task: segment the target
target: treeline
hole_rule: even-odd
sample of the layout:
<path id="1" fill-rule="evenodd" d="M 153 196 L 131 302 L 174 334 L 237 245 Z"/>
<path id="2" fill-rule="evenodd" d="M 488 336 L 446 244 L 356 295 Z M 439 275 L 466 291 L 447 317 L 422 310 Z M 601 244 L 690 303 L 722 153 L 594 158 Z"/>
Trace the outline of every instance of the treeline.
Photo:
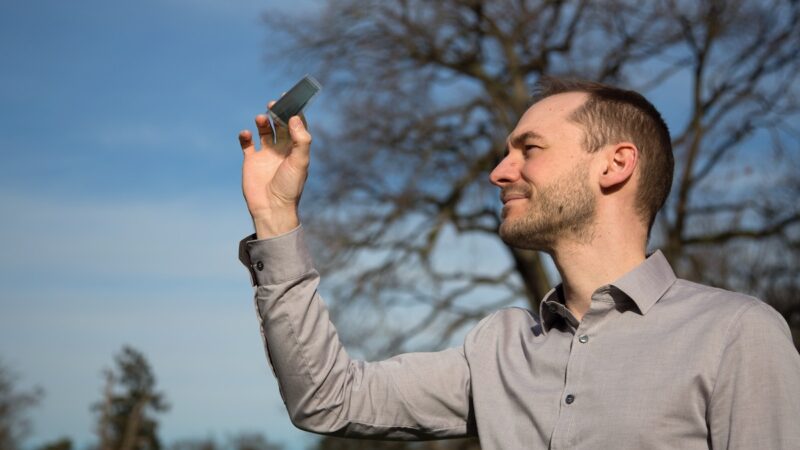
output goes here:
<path id="1" fill-rule="evenodd" d="M 166 394 L 157 388 L 155 372 L 143 353 L 129 346 L 125 346 L 115 355 L 113 368 L 103 371 L 103 388 L 101 398 L 90 406 L 96 417 L 95 427 L 96 441 L 83 450 L 284 450 L 283 446 L 271 441 L 263 434 L 250 432 L 231 434 L 227 438 L 219 440 L 208 437 L 185 439 L 165 444 L 159 434 L 158 416 L 170 409 Z M 31 409 L 37 406 L 45 395 L 41 388 L 21 389 L 12 370 L 0 361 L 0 450 L 31 450 L 24 442 L 31 437 L 32 426 L 28 415 Z M 476 440 L 460 440 L 441 442 L 411 443 L 343 439 L 326 437 L 313 444 L 309 450 L 371 449 L 394 450 L 471 450 L 479 448 Z M 38 446 L 34 450 L 79 450 L 71 438 L 65 436 Z"/>
<path id="2" fill-rule="evenodd" d="M 157 389 L 155 373 L 143 353 L 129 346 L 124 346 L 114 358 L 114 367 L 103 371 L 104 384 L 101 398 L 90 406 L 96 417 L 95 428 L 96 440 L 84 450 L 282 450 L 282 446 L 269 441 L 265 436 L 257 433 L 243 433 L 233 434 L 222 440 L 216 440 L 208 437 L 180 440 L 166 445 L 160 437 L 158 415 L 169 410 L 166 394 Z M 17 378 L 10 368 L 0 362 L 0 450 L 13 450 L 32 449 L 24 444 L 31 435 L 32 428 L 28 413 L 45 397 L 41 388 L 22 389 L 18 387 Z M 77 450 L 76 444 L 68 437 L 63 437 L 39 446 L 34 450 Z"/>

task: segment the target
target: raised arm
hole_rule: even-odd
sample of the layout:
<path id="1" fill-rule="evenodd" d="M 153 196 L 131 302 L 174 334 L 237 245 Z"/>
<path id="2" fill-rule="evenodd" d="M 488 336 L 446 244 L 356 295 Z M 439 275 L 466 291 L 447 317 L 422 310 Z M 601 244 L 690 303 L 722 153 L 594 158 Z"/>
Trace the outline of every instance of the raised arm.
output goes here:
<path id="1" fill-rule="evenodd" d="M 434 353 L 413 353 L 373 363 L 352 360 L 342 346 L 324 304 L 317 291 L 319 276 L 312 266 L 297 215 L 297 206 L 307 175 L 311 137 L 302 121 L 296 116 L 289 121 L 289 130 L 277 128 L 278 141 L 273 143 L 272 132 L 265 116 L 256 117 L 262 150 L 256 150 L 249 132 L 240 132 L 240 141 L 244 152 L 243 190 L 257 233 L 240 244 L 240 258 L 250 271 L 256 290 L 255 299 L 266 351 L 293 423 L 300 428 L 314 432 L 337 435 L 395 439 L 426 439 L 474 435 L 474 421 L 470 416 L 470 375 L 462 350 L 452 349 Z"/>

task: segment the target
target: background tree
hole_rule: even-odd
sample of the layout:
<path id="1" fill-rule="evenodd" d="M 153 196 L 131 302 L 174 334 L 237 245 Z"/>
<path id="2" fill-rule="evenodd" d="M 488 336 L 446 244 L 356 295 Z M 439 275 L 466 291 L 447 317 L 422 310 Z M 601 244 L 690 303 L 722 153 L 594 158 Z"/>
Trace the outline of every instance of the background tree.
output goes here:
<path id="1" fill-rule="evenodd" d="M 100 450 L 161 450 L 161 443 L 158 434 L 158 424 L 153 415 L 167 410 L 168 406 L 163 394 L 156 391 L 156 379 L 144 354 L 126 345 L 115 358 L 115 368 L 103 371 L 105 382 L 102 400 L 92 405 L 98 416 L 97 430 Z"/>
<path id="2" fill-rule="evenodd" d="M 538 311 L 539 300 L 558 280 L 549 258 L 539 253 L 505 247 L 496 235 L 499 208 L 498 191 L 487 182 L 488 173 L 502 157 L 506 136 L 527 106 L 532 85 L 543 75 L 573 76 L 617 84 L 644 92 L 666 113 L 674 140 L 676 168 L 673 192 L 653 231 L 651 246 L 663 248 L 679 276 L 760 296 L 777 307 L 794 327 L 800 326 L 798 167 L 798 70 L 800 66 L 800 3 L 790 0 L 633 1 L 447 0 L 432 2 L 417 0 L 327 0 L 319 15 L 296 17 L 271 10 L 264 16 L 271 33 L 282 33 L 293 44 L 268 51 L 272 59 L 288 58 L 312 66 L 322 80 L 339 119 L 325 125 L 311 121 L 316 140 L 311 180 L 301 213 L 315 240 L 316 262 L 324 272 L 337 323 L 347 343 L 374 357 L 423 346 L 442 346 L 492 309 L 518 303 Z"/>
<path id="3" fill-rule="evenodd" d="M 179 441 L 170 446 L 170 450 L 280 450 L 283 448 L 281 445 L 271 442 L 262 434 L 250 432 L 239 432 L 241 433 L 230 435 L 222 444 L 211 438 L 201 439 L 194 439 Z"/>
<path id="4" fill-rule="evenodd" d="M 26 415 L 27 410 L 39 403 L 43 395 L 43 391 L 39 388 L 34 388 L 27 390 L 20 390 L 16 384 L 18 379 L 13 372 L 0 361 L 0 450 L 16 450 L 22 448 L 21 443 L 27 437 L 31 430 L 30 422 Z"/>
<path id="5" fill-rule="evenodd" d="M 479 446 L 477 440 L 473 439 L 463 439 L 419 442 L 389 441 L 358 440 L 326 436 L 321 439 L 316 447 L 317 450 L 479 450 Z"/>
<path id="6" fill-rule="evenodd" d="M 63 437 L 48 443 L 46 443 L 38 447 L 38 450 L 73 450 L 73 444 L 70 438 Z"/>

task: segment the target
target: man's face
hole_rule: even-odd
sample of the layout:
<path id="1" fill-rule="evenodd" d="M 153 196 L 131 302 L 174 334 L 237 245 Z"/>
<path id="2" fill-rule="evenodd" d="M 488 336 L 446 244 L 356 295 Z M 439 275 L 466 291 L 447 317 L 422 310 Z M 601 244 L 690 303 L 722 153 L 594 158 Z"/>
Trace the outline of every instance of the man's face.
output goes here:
<path id="1" fill-rule="evenodd" d="M 591 155 L 583 147 L 584 133 L 581 127 L 568 119 L 569 115 L 587 100 L 586 93 L 567 93 L 549 97 L 533 105 L 523 116 L 509 137 L 507 148 L 507 154 L 490 175 L 491 182 L 501 188 L 501 199 L 504 203 L 500 236 L 508 244 L 516 247 L 546 251 L 552 250 L 560 238 L 568 237 L 584 241 L 590 237 L 596 206 L 595 193 L 591 189 L 590 171 Z"/>

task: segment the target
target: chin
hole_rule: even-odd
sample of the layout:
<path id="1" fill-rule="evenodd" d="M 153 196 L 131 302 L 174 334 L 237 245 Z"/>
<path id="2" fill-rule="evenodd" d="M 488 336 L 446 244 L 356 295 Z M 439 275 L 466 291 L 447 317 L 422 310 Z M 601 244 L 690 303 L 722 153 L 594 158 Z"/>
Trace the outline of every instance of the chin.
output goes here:
<path id="1" fill-rule="evenodd" d="M 507 206 L 509 205 L 503 207 L 501 214 L 501 218 L 503 219 L 503 223 L 516 217 L 525 215 L 526 209 L 522 208 L 514 208 L 514 206 Z"/>
<path id="2" fill-rule="evenodd" d="M 518 232 L 518 227 L 514 226 L 518 220 L 517 218 L 504 217 L 504 219 L 501 223 L 498 230 L 499 235 L 503 241 L 509 244 L 513 244 L 508 240 L 514 240 L 515 236 Z"/>
<path id="3" fill-rule="evenodd" d="M 525 220 L 526 215 L 522 217 L 510 218 L 507 217 L 502 221 L 498 230 L 499 237 L 509 246 L 520 249 L 549 252 L 553 249 L 554 236 L 540 230 L 536 223 L 532 223 Z"/>

